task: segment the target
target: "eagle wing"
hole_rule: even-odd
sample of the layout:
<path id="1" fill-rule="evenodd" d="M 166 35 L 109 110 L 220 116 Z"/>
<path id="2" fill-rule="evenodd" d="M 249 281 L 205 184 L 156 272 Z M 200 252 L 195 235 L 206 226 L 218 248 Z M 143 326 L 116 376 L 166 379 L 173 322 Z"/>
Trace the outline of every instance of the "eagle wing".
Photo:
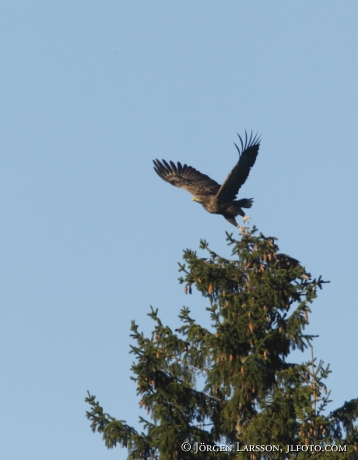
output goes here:
<path id="1" fill-rule="evenodd" d="M 164 180 L 172 185 L 186 190 L 195 196 L 199 196 L 216 195 L 220 188 L 219 184 L 206 175 L 198 171 L 194 168 L 185 164 L 183 166 L 179 161 L 176 166 L 171 160 L 169 165 L 165 160 L 160 161 L 158 159 L 153 160 L 155 172 Z"/>
<path id="2" fill-rule="evenodd" d="M 260 143 L 260 139 L 257 135 L 253 136 L 251 132 L 249 139 L 245 131 L 245 143 L 238 134 L 241 145 L 241 149 L 235 144 L 234 144 L 238 151 L 240 156 L 239 160 L 235 166 L 229 174 L 217 193 L 217 197 L 223 202 L 231 201 L 235 199 L 241 186 L 245 183 L 250 171 L 256 160 L 258 154 Z"/>
<path id="3" fill-rule="evenodd" d="M 294 267 L 299 267 L 302 269 L 302 273 L 300 276 L 301 279 L 307 280 L 311 279 L 311 274 L 306 272 L 305 268 L 301 266 L 300 262 L 296 259 L 286 254 L 280 253 L 276 253 L 275 257 L 278 262 L 279 267 L 282 268 L 288 269 L 291 267 L 296 268 Z"/>

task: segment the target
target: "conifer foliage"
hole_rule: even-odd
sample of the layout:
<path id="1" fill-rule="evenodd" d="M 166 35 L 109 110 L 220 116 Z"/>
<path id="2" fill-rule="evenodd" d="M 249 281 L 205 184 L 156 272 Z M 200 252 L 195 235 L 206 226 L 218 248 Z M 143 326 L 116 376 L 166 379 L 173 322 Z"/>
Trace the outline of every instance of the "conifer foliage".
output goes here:
<path id="1" fill-rule="evenodd" d="M 180 327 L 174 330 L 162 324 L 157 310 L 151 309 L 149 315 L 155 324 L 152 336 L 148 338 L 141 333 L 137 324 L 133 321 L 131 329 L 135 345 L 130 347 L 135 359 L 132 369 L 140 398 L 139 404 L 147 413 L 147 418 L 139 418 L 143 428 L 142 433 L 106 413 L 90 392 L 85 400 L 90 406 L 87 416 L 91 423 L 91 430 L 101 432 L 108 449 L 118 445 L 128 448 L 128 458 L 172 460 L 225 458 L 256 459 L 358 459 L 358 431 L 355 425 L 358 414 L 358 399 L 354 399 L 333 412 L 328 411 L 329 395 L 325 382 L 330 368 L 314 358 L 300 364 L 289 362 L 290 351 L 312 349 L 314 336 L 305 333 L 313 300 L 325 282 L 320 277 L 310 280 L 301 277 L 305 270 L 300 265 L 282 266 L 277 258 L 278 248 L 274 238 L 259 234 L 256 228 L 244 227 L 238 241 L 227 233 L 227 240 L 232 249 L 232 258 L 228 259 L 221 257 L 210 249 L 207 242 L 201 241 L 200 248 L 205 251 L 205 258 L 190 250 L 184 251 L 184 263 L 180 265 L 181 279 L 185 293 L 191 293 L 194 287 L 208 300 L 207 312 L 211 320 L 211 327 L 203 327 L 185 306 L 179 313 Z M 325 451 L 326 446 L 348 446 L 344 452 Z M 310 445 L 320 446 L 313 451 L 297 448 Z M 265 446 L 279 446 L 281 451 L 265 449 Z M 182 443 L 189 443 L 192 449 L 181 449 Z M 206 311 L 196 311 L 195 316 L 200 318 Z M 212 446 L 228 446 L 226 452 Z M 261 450 L 249 450 L 249 446 L 261 446 Z M 287 446 L 293 446 L 287 454 Z"/>

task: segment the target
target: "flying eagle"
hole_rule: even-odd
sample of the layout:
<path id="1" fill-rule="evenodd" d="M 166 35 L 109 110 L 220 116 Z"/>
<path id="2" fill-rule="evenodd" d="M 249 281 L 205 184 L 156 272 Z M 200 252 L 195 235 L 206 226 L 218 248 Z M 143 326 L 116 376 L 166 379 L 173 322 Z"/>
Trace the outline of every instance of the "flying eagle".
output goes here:
<path id="1" fill-rule="evenodd" d="M 214 180 L 190 166 L 182 165 L 179 161 L 176 166 L 171 160 L 168 164 L 164 159 L 161 163 L 158 159 L 153 160 L 155 172 L 164 180 L 177 187 L 182 188 L 190 192 L 193 196 L 192 200 L 201 203 L 204 208 L 209 212 L 215 214 L 221 214 L 229 222 L 234 226 L 238 227 L 235 217 L 239 215 L 245 218 L 245 214 L 242 208 L 250 208 L 253 202 L 252 198 L 246 199 L 235 200 L 239 190 L 246 180 L 258 154 L 260 143 L 260 139 L 257 135 L 248 137 L 245 131 L 245 142 L 238 134 L 241 145 L 241 149 L 234 143 L 240 157 L 238 161 L 221 186 Z"/>

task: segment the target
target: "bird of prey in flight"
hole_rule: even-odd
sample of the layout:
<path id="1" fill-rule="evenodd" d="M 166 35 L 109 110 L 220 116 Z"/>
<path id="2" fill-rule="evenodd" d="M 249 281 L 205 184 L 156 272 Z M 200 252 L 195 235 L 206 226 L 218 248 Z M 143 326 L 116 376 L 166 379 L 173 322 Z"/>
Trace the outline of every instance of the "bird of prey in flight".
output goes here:
<path id="1" fill-rule="evenodd" d="M 207 212 L 215 214 L 220 214 L 229 222 L 234 226 L 238 227 L 235 217 L 239 215 L 245 218 L 245 214 L 242 208 L 250 208 L 253 202 L 253 198 L 244 198 L 236 201 L 237 195 L 241 187 L 245 182 L 254 163 L 258 154 L 260 143 L 260 138 L 251 134 L 249 137 L 245 131 L 245 137 L 244 141 L 239 134 L 240 147 L 234 143 L 239 153 L 239 160 L 231 171 L 222 185 L 192 167 L 185 164 L 171 162 L 153 160 L 155 172 L 165 181 L 172 185 L 188 191 L 193 195 L 192 201 L 200 202 Z"/>

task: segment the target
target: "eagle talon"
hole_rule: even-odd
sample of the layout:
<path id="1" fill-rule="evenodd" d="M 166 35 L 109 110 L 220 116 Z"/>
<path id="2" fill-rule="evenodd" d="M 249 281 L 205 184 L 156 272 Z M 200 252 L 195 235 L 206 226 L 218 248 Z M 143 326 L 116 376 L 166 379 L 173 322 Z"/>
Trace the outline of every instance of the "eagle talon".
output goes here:
<path id="1" fill-rule="evenodd" d="M 240 226 L 238 225 L 237 227 L 239 231 L 243 236 L 248 235 L 249 235 L 249 227 L 245 226 Z"/>

